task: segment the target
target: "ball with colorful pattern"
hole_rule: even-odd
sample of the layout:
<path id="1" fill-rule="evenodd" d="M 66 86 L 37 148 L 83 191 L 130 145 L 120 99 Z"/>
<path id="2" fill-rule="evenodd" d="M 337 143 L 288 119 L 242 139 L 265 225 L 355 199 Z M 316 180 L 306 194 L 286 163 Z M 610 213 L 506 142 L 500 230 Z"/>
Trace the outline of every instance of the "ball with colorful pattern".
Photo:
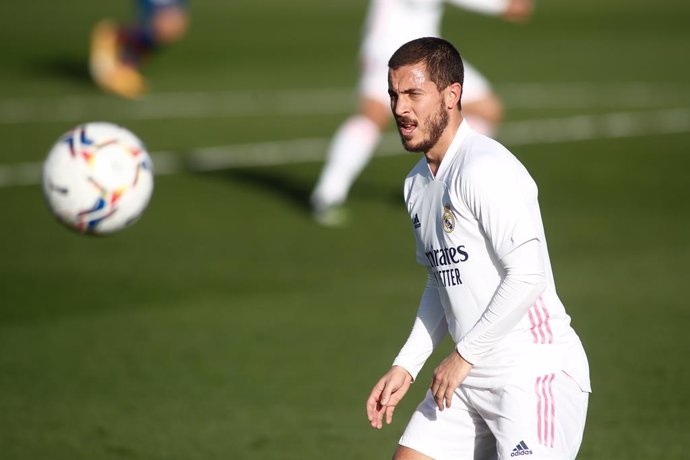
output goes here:
<path id="1" fill-rule="evenodd" d="M 80 233 L 93 235 L 112 234 L 130 226 L 139 219 L 149 203 L 153 190 L 153 166 L 152 161 L 142 141 L 128 129 L 108 122 L 93 122 L 80 125 L 61 136 L 51 149 L 43 165 L 42 185 L 47 204 L 54 215 L 66 226 Z"/>

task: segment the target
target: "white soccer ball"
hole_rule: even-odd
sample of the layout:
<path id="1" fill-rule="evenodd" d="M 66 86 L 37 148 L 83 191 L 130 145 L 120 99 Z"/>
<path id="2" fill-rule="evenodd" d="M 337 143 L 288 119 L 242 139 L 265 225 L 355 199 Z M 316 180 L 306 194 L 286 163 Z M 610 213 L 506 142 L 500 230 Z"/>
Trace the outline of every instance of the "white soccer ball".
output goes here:
<path id="1" fill-rule="evenodd" d="M 153 191 L 153 168 L 152 161 L 142 141 L 127 129 L 114 124 L 103 122 L 91 122 L 76 127 L 61 137 L 51 149 L 43 165 L 43 191 L 50 210 L 64 224 L 77 232 L 89 234 L 110 234 L 121 230 L 131 225 L 142 215 L 148 204 Z"/>

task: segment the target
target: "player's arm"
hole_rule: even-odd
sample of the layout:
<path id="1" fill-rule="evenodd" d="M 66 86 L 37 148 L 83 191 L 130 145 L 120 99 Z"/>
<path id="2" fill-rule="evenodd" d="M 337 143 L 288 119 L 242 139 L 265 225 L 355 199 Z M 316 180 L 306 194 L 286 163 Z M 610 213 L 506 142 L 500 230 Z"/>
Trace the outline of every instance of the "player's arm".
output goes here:
<path id="1" fill-rule="evenodd" d="M 537 193 L 536 186 L 526 171 L 506 161 L 497 160 L 498 156 L 487 156 L 474 163 L 472 172 L 461 185 L 459 192 L 481 225 L 496 258 L 500 262 L 503 274 L 502 279 L 490 302 L 478 321 L 456 345 L 458 351 L 469 363 L 476 364 L 493 349 L 496 344 L 517 325 L 545 288 L 545 268 L 540 239 L 541 233 L 535 220 Z"/>
<path id="2" fill-rule="evenodd" d="M 545 287 L 545 269 L 539 240 L 533 239 L 519 246 L 501 259 L 505 274 L 494 296 L 479 320 L 469 332 L 458 342 L 456 349 L 464 359 L 475 364 L 479 361 L 509 332 L 518 324 L 543 291 Z"/>
<path id="3" fill-rule="evenodd" d="M 431 387 L 431 391 L 439 410 L 450 407 L 455 389 L 463 382 L 475 364 L 495 346 L 521 319 L 545 287 L 544 270 L 539 240 L 533 239 L 523 244 L 501 259 L 506 274 L 487 308 L 477 323 L 459 342 L 456 347 L 440 364 L 434 371 Z"/>
<path id="4" fill-rule="evenodd" d="M 429 356 L 446 335 L 448 329 L 443 308 L 440 299 L 437 279 L 430 273 L 418 307 L 417 314 L 410 334 L 406 342 L 393 362 L 393 366 L 399 366 L 407 370 L 414 380 Z"/>
<path id="5" fill-rule="evenodd" d="M 386 423 L 390 424 L 396 406 L 401 401 L 432 351 L 444 337 L 447 331 L 447 325 L 444 312 L 439 297 L 437 281 L 430 273 L 422 296 L 412 330 L 405 344 L 394 361 L 392 368 L 374 385 L 366 403 L 367 416 L 372 427 L 381 429 L 385 417 Z"/>

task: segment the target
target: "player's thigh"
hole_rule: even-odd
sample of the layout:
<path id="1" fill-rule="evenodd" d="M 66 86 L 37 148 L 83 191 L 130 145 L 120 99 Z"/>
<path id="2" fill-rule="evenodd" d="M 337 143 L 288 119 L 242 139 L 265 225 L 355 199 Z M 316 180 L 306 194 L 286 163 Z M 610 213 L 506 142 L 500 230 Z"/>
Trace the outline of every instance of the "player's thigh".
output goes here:
<path id="1" fill-rule="evenodd" d="M 490 460 L 496 458 L 496 440 L 486 424 L 478 414 L 469 405 L 462 387 L 455 391 L 451 407 L 440 411 L 429 390 L 426 395 L 413 414 L 400 440 L 399 444 L 436 460 L 467 459 L 475 459 Z"/>
<path id="2" fill-rule="evenodd" d="M 527 456 L 531 460 L 544 459 L 565 460 L 574 459 L 579 449 L 584 429 L 588 400 L 588 393 L 582 391 L 572 378 L 562 371 L 558 371 L 548 374 L 531 376 L 522 378 L 500 390 L 480 391 L 470 394 L 470 399 L 475 405 L 496 438 L 498 458 L 503 460 Z"/>
<path id="3" fill-rule="evenodd" d="M 486 98 L 494 92 L 489 82 L 473 65 L 466 61 L 464 61 L 464 79 L 462 99 L 463 104 L 468 104 L 476 102 Z"/>
<path id="4" fill-rule="evenodd" d="M 393 460 L 434 460 L 433 458 L 423 454 L 417 451 L 406 446 L 398 445 L 393 457 Z"/>
<path id="5" fill-rule="evenodd" d="M 383 55 L 373 54 L 366 54 L 362 57 L 360 78 L 358 84 L 358 89 L 360 97 L 376 101 L 389 108 L 390 106 L 390 98 L 388 94 L 388 70 L 387 59 Z"/>

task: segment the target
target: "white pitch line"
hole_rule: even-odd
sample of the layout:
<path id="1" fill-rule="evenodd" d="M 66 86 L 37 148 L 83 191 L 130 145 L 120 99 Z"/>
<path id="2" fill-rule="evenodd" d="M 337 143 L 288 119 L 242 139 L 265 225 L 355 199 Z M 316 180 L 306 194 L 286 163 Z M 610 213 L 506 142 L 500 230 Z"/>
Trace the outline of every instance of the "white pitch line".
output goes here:
<path id="1" fill-rule="evenodd" d="M 639 112 L 618 112 L 596 115 L 580 115 L 567 117 L 506 122 L 501 127 L 498 138 L 503 143 L 509 146 L 532 145 L 601 139 L 635 137 L 690 132 L 690 108 L 670 109 Z M 323 161 L 330 138 L 303 138 L 291 140 L 240 144 L 195 149 L 185 154 L 170 152 L 151 152 L 156 175 L 173 174 L 185 171 L 208 171 L 246 167 L 268 166 L 317 161 Z M 41 163 L 32 162 L 0 166 L 0 187 L 40 184 Z M 405 154 L 396 132 L 385 135 L 376 152 L 377 156 L 391 156 Z"/>
<path id="2" fill-rule="evenodd" d="M 65 96 L 54 98 L 23 97 L 0 100 L 0 126 L 20 124 L 81 122 L 91 120 L 143 120 L 198 119 L 234 117 L 282 116 L 348 114 L 356 108 L 356 94 L 353 89 L 325 88 L 321 89 L 292 89 L 284 90 L 157 93 L 151 94 L 138 101 L 128 101 L 102 94 Z M 690 86 L 670 83 L 646 83 L 640 82 L 614 83 L 571 82 L 567 83 L 509 83 L 496 85 L 496 90 L 509 109 L 635 109 L 658 108 L 690 104 Z"/>
<path id="3" fill-rule="evenodd" d="M 155 120 L 178 119 L 203 119 L 229 117 L 322 115 L 348 113 L 356 108 L 355 92 L 351 89 L 306 89 L 302 90 L 268 91 L 237 91 L 173 93 L 160 93 L 148 95 L 139 101 L 130 101 L 103 95 L 79 95 L 54 98 L 21 98 L 0 100 L 0 125 L 7 125 L 28 123 L 81 122 L 88 120 Z"/>
<path id="4" fill-rule="evenodd" d="M 660 108 L 665 107 L 686 105 L 690 103 L 690 86 L 683 84 L 640 82 L 608 83 L 578 82 L 566 83 L 508 83 L 497 87 L 497 92 L 504 100 L 508 108 L 525 109 L 582 109 L 605 108 L 621 110 L 628 109 Z"/>

